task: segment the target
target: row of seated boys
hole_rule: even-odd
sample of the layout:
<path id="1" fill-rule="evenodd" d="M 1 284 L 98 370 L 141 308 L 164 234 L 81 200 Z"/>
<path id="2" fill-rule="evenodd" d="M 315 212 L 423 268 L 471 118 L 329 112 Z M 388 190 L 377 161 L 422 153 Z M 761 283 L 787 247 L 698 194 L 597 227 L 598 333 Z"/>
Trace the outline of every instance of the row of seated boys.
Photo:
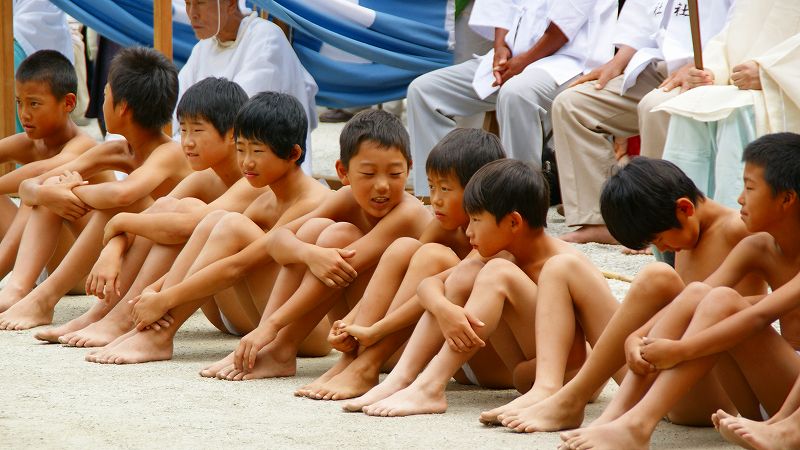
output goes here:
<path id="1" fill-rule="evenodd" d="M 655 263 L 640 272 L 621 305 L 614 299 L 599 270 L 573 246 L 545 234 L 548 188 L 541 174 L 523 163 L 506 158 L 497 138 L 480 130 L 455 129 L 433 149 L 426 163 L 435 218 L 404 188 L 410 164 L 407 133 L 397 118 L 381 111 L 360 112 L 343 128 L 336 170 L 346 187 L 332 193 L 301 171 L 308 120 L 299 102 L 288 94 L 262 93 L 249 99 L 235 83 L 211 77 L 190 88 L 177 106 L 182 144 L 173 143 L 161 130 L 176 104 L 177 78 L 173 64 L 153 50 L 134 48 L 122 51 L 111 68 L 104 107 L 110 131 L 124 135 L 126 142 L 96 145 L 67 118 L 74 105 L 74 70 L 51 51 L 34 54 L 17 71 L 17 101 L 25 132 L 0 141 L 4 158 L 27 164 L 0 179 L 5 194 L 19 192 L 23 204 L 18 209 L 5 197 L 0 263 L 11 279 L 0 294 L 0 329 L 19 330 L 51 323 L 55 304 L 86 276 L 85 291 L 102 299 L 86 313 L 61 326 L 39 332 L 36 338 L 72 346 L 97 347 L 86 359 L 102 363 L 137 363 L 171 358 L 175 331 L 199 308 L 219 330 L 243 336 L 234 353 L 200 372 L 204 376 L 236 380 L 295 375 L 297 355 L 320 356 L 335 347 L 343 356 L 328 372 L 296 393 L 314 399 L 350 399 L 343 408 L 383 416 L 445 412 L 445 387 L 451 378 L 488 387 L 516 387 L 523 395 L 509 404 L 481 414 L 481 421 L 528 432 L 580 427 L 585 406 L 611 376 L 623 386 L 600 418 L 587 428 L 563 433 L 565 448 L 644 448 L 660 418 L 696 426 L 715 422 L 727 438 L 747 446 L 798 425 L 800 359 L 796 357 L 798 247 L 793 237 L 799 221 L 800 137 L 790 134 L 767 135 L 747 148 L 741 214 L 704 197 L 687 177 L 668 162 L 637 158 L 609 179 L 601 197 L 603 216 L 616 239 L 634 249 L 653 243 L 678 252 L 675 268 Z M 109 170 L 127 171 L 129 177 L 117 182 Z M 45 267 L 52 273 L 36 287 L 36 279 Z M 780 317 L 782 337 L 768 325 Z M 764 424 L 752 421 L 765 412 L 772 417 Z M 392 369 L 380 384 L 380 371 Z"/>

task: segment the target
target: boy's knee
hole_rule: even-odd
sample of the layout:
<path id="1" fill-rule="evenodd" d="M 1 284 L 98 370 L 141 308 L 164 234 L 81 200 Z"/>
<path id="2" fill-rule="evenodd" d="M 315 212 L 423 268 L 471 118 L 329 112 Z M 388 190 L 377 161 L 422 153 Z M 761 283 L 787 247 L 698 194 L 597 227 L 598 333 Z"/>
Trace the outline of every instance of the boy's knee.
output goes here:
<path id="1" fill-rule="evenodd" d="M 320 234 L 315 244 L 321 247 L 343 247 L 349 245 L 364 235 L 355 225 L 347 222 L 336 222 L 325 228 Z"/>
<path id="2" fill-rule="evenodd" d="M 726 287 L 717 287 L 712 289 L 699 305 L 695 313 L 705 318 L 711 318 L 719 320 L 723 319 L 737 313 L 748 305 L 738 292 L 733 289 Z"/>
<path id="3" fill-rule="evenodd" d="M 436 243 L 427 243 L 419 246 L 418 250 L 413 254 L 412 263 L 422 263 L 429 267 L 441 268 L 440 272 L 450 267 L 459 262 L 458 256 L 449 247 Z"/>
<path id="4" fill-rule="evenodd" d="M 384 253 L 384 254 L 393 258 L 401 258 L 407 260 L 411 258 L 423 245 L 416 239 L 409 237 L 400 237 L 393 241 Z"/>
<path id="5" fill-rule="evenodd" d="M 205 216 L 198 224 L 195 231 L 202 231 L 210 233 L 216 225 L 228 212 L 223 210 L 218 210 L 210 213 Z"/>
<path id="6" fill-rule="evenodd" d="M 236 212 L 227 212 L 219 218 L 214 228 L 215 233 L 221 232 L 227 234 L 237 234 L 237 231 L 245 221 L 250 220 L 241 214 Z"/>
<path id="7" fill-rule="evenodd" d="M 151 206 L 147 210 L 148 213 L 157 213 L 170 212 L 174 211 L 176 207 L 180 200 L 176 198 L 169 196 L 164 196 L 155 200 Z"/>
<path id="8" fill-rule="evenodd" d="M 645 266 L 636 277 L 635 282 L 641 283 L 643 287 L 653 290 L 661 291 L 674 289 L 683 285 L 682 280 L 673 267 L 668 264 L 661 262 L 655 262 Z"/>
<path id="9" fill-rule="evenodd" d="M 497 258 L 487 262 L 481 270 L 478 276 L 479 279 L 485 281 L 489 281 L 493 280 L 498 283 L 505 281 L 507 277 L 506 276 L 512 268 L 518 268 L 514 263 L 504 259 Z"/>
<path id="10" fill-rule="evenodd" d="M 190 197 L 180 199 L 174 207 L 176 212 L 182 213 L 186 213 L 194 211 L 205 206 L 206 206 L 205 202 L 196 198 Z"/>
<path id="11" fill-rule="evenodd" d="M 485 263 L 477 258 L 466 260 L 459 264 L 451 274 L 447 278 L 444 283 L 446 292 L 454 295 L 461 294 L 469 294 L 476 279 L 481 269 L 485 267 Z"/>
<path id="12" fill-rule="evenodd" d="M 333 220 L 324 218 L 311 218 L 301 225 L 296 234 L 297 238 L 305 242 L 314 243 L 318 238 L 320 234 L 324 230 L 329 226 L 335 223 Z"/>

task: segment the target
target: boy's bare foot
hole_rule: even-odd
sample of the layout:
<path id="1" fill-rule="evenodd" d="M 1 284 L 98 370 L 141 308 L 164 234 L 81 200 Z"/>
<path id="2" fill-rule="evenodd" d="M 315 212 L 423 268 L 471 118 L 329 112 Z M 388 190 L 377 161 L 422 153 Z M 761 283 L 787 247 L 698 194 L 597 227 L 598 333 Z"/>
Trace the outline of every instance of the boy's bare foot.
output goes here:
<path id="1" fill-rule="evenodd" d="M 113 346 L 107 346 L 105 351 L 97 354 L 93 355 L 93 362 L 104 364 L 132 364 L 156 361 L 167 360 L 172 359 L 173 349 L 173 336 L 165 330 L 158 331 L 150 329 L 136 332 L 136 331 L 125 339 L 117 343 Z"/>
<path id="2" fill-rule="evenodd" d="M 234 352 L 232 352 L 224 358 L 201 370 L 199 374 L 203 377 L 210 378 L 216 378 L 216 377 L 220 370 L 233 365 L 234 361 Z"/>
<path id="3" fill-rule="evenodd" d="M 0 313 L 4 312 L 23 298 L 30 291 L 27 291 L 17 288 L 11 284 L 7 284 L 0 292 Z"/>
<path id="4" fill-rule="evenodd" d="M 755 447 L 745 440 L 736 432 L 743 428 L 740 420 L 741 418 L 727 415 L 722 419 L 717 413 L 711 416 L 715 426 L 715 427 L 726 441 L 741 447 L 749 449 L 754 449 Z M 743 419 L 744 421 L 748 421 L 748 419 Z"/>
<path id="5" fill-rule="evenodd" d="M 271 350 L 266 347 L 258 352 L 255 364 L 253 369 L 247 372 L 236 369 L 233 364 L 219 371 L 216 377 L 219 379 L 231 381 L 244 381 L 265 378 L 287 377 L 296 375 L 296 355 L 286 358 L 276 356 Z"/>
<path id="6" fill-rule="evenodd" d="M 502 415 L 504 416 L 516 411 L 523 409 L 536 403 L 537 400 L 533 399 L 530 390 L 529 392 L 518 397 L 506 404 L 488 411 L 485 411 L 480 414 L 479 421 L 487 425 L 497 425 L 501 424 L 501 419 L 498 417 Z"/>
<path id="7" fill-rule="evenodd" d="M 329 369 L 319 377 L 312 382 L 298 389 L 294 393 L 295 396 L 299 396 L 313 398 L 317 398 L 314 393 L 320 389 L 325 383 L 343 371 L 355 358 L 351 353 L 343 353 L 339 360 Z"/>
<path id="8" fill-rule="evenodd" d="M 105 346 L 112 342 L 119 337 L 132 330 L 133 325 L 129 320 L 123 321 L 113 318 L 110 314 L 80 329 L 66 333 L 59 337 L 58 341 L 65 346 L 84 347 L 100 347 Z"/>
<path id="9" fill-rule="evenodd" d="M 518 432 L 557 431 L 579 427 L 583 422 L 585 405 L 580 402 L 576 403 L 570 395 L 561 395 L 557 393 L 529 406 L 507 411 L 499 416 L 503 425 Z"/>
<path id="10" fill-rule="evenodd" d="M 645 449 L 649 449 L 649 440 L 650 436 L 639 426 L 630 426 L 620 421 L 615 421 L 601 425 L 563 432 L 560 436 L 567 448 L 574 449 L 615 450 L 624 449 L 628 450 Z"/>
<path id="11" fill-rule="evenodd" d="M 376 367 L 363 363 L 357 359 L 350 364 L 340 373 L 321 385 L 318 389 L 311 391 L 309 397 L 321 400 L 343 400 L 361 396 L 377 385 L 380 371 L 380 366 Z"/>
<path id="12" fill-rule="evenodd" d="M 0 330 L 24 330 L 43 325 L 47 325 L 52 323 L 54 309 L 50 305 L 36 300 L 28 296 L 16 303 L 0 315 Z"/>
<path id="13" fill-rule="evenodd" d="M 395 373 L 390 373 L 385 380 L 371 389 L 365 394 L 343 405 L 343 410 L 351 412 L 363 411 L 366 407 L 386 398 L 410 385 L 411 380 L 405 379 Z"/>
<path id="14" fill-rule="evenodd" d="M 447 409 L 447 403 L 444 391 L 436 387 L 422 386 L 422 383 L 415 382 L 407 388 L 403 389 L 380 401 L 363 408 L 364 413 L 371 416 L 394 417 L 421 414 L 437 414 L 444 413 Z"/>
<path id="15" fill-rule="evenodd" d="M 618 242 L 610 233 L 605 225 L 585 225 L 580 227 L 575 231 L 561 235 L 559 238 L 567 242 L 578 243 L 588 243 L 592 242 L 604 244 L 618 244 Z"/>
<path id="16" fill-rule="evenodd" d="M 783 449 L 787 450 L 800 448 L 800 430 L 797 425 L 790 420 L 783 420 L 773 423 L 758 422 L 747 419 L 743 419 L 739 418 L 739 420 L 731 420 L 729 425 L 725 423 L 729 419 L 724 419 L 721 424 L 730 430 L 744 442 L 744 447 L 759 450 L 766 450 Z"/>
<path id="17" fill-rule="evenodd" d="M 53 343 L 59 343 L 61 337 L 67 334 L 84 328 L 100 320 L 103 316 L 105 311 L 98 308 L 92 307 L 82 315 L 58 327 L 53 327 L 40 331 L 34 335 L 36 339 Z"/>

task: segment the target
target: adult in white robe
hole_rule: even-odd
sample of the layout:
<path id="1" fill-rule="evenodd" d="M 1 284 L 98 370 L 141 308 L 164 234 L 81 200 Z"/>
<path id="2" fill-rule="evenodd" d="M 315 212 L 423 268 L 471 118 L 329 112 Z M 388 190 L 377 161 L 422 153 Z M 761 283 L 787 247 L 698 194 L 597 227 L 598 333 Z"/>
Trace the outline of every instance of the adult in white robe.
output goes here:
<path id="1" fill-rule="evenodd" d="M 412 82 L 408 91 L 408 122 L 415 168 L 413 177 L 415 194 L 429 195 L 427 177 L 424 170 L 426 157 L 434 145 L 456 126 L 455 118 L 496 109 L 502 143 L 508 156 L 540 165 L 544 138 L 550 128 L 549 113 L 553 98 L 576 77 L 611 57 L 613 49 L 610 38 L 618 3 L 612 0 L 476 0 L 470 18 L 470 26 L 481 35 L 495 42 L 495 49 L 484 55 L 459 64 L 422 75 Z M 495 53 L 498 49 L 510 54 L 507 65 L 511 69 L 502 79 L 500 86 L 496 86 Z M 557 40 L 566 41 L 562 46 L 543 51 Z"/>
<path id="2" fill-rule="evenodd" d="M 587 75 L 578 85 L 561 93 L 555 100 L 553 107 L 554 139 L 563 205 L 567 224 L 581 228 L 561 237 L 571 242 L 614 242 L 600 214 L 599 199 L 602 186 L 616 164 L 618 155 L 614 148 L 613 139 L 641 135 L 642 154 L 652 157 L 661 157 L 669 116 L 664 112 L 651 112 L 655 106 L 677 95 L 685 79 L 692 56 L 691 34 L 689 30 L 688 6 L 685 0 L 628 0 L 621 11 L 613 40 L 620 51 L 596 71 Z M 702 41 L 706 43 L 723 28 L 734 0 L 699 1 Z"/>
<path id="3" fill-rule="evenodd" d="M 290 94 L 297 98 L 303 106 L 308 117 L 309 125 L 305 159 L 302 165 L 304 172 L 311 175 L 311 132 L 317 125 L 315 98 L 318 89 L 314 80 L 301 64 L 281 29 L 273 23 L 259 17 L 255 13 L 245 16 L 240 8 L 238 0 L 213 0 L 201 3 L 190 0 L 186 4 L 186 11 L 196 35 L 201 40 L 195 45 L 187 62 L 179 72 L 179 99 L 187 89 L 195 83 L 210 76 L 224 77 L 237 83 L 251 96 L 261 91 L 275 91 Z M 173 131 L 179 130 L 176 118 L 173 123 Z"/>
<path id="4" fill-rule="evenodd" d="M 729 25 L 710 42 L 704 54 L 704 69 L 692 72 L 698 83 L 714 83 L 694 88 L 663 104 L 658 108 L 672 114 L 663 157 L 682 168 L 704 193 L 721 203 L 736 208 L 738 198 L 743 188 L 743 170 L 742 153 L 747 144 L 763 134 L 785 131 L 800 132 L 800 3 L 795 0 L 738 0 Z"/>

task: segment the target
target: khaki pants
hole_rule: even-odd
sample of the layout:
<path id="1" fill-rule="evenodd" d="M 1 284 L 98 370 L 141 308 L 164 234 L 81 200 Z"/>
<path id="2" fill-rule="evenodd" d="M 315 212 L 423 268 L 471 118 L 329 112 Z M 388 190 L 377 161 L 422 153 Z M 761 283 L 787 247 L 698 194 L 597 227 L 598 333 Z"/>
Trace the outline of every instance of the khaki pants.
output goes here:
<path id="1" fill-rule="evenodd" d="M 662 153 L 670 115 L 663 112 L 650 112 L 654 107 L 679 94 L 679 88 L 666 93 L 657 88 L 666 77 L 666 66 L 661 64 L 652 64 L 639 75 L 635 84 L 624 95 L 620 95 L 622 76 L 614 78 L 601 90 L 594 89 L 595 81 L 588 82 L 562 92 L 555 100 L 552 111 L 555 150 L 563 202 L 567 225 L 573 226 L 604 223 L 600 212 L 599 199 L 603 183 L 617 164 L 614 154 L 613 137 L 628 137 L 639 134 L 641 138 L 641 155 L 660 159 Z"/>

